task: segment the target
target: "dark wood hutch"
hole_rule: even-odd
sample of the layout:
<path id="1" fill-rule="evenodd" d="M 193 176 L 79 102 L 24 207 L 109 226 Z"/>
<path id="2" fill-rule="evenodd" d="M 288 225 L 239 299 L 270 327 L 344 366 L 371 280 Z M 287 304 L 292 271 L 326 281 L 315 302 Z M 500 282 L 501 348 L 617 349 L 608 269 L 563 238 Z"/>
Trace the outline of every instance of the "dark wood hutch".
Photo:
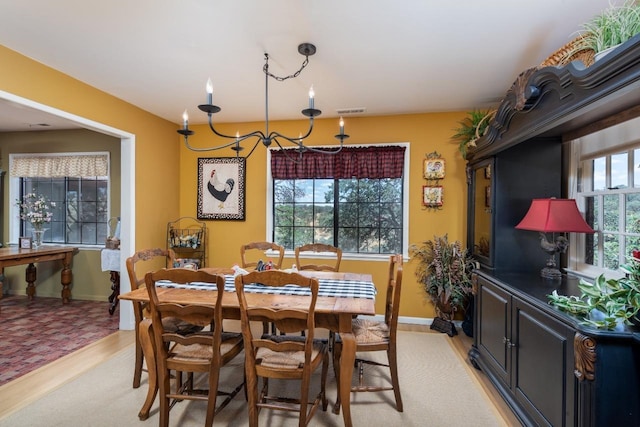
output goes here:
<path id="1" fill-rule="evenodd" d="M 577 62 L 561 67 L 533 68 L 522 73 L 507 92 L 488 128 L 468 157 L 469 210 L 468 221 L 468 246 L 482 265 L 474 276 L 475 301 L 474 328 L 474 344 L 469 354 L 472 364 L 484 371 L 524 425 L 583 426 L 640 426 L 640 331 L 632 328 L 617 332 L 599 330 L 582 325 L 577 319 L 548 305 L 546 295 L 554 290 L 567 295 L 579 295 L 576 278 L 564 276 L 557 281 L 541 278 L 539 272 L 547 256 L 541 249 L 537 233 L 514 229 L 515 225 L 523 218 L 533 198 L 564 197 L 568 195 L 569 141 L 640 116 L 640 36 L 636 36 L 588 68 Z"/>

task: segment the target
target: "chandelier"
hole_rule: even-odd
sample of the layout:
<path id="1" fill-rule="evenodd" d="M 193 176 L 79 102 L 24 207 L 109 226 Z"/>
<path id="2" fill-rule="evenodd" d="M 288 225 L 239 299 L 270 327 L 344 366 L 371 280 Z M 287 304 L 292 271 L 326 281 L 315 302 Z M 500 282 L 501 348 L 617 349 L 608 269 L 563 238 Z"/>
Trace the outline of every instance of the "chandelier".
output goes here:
<path id="1" fill-rule="evenodd" d="M 230 148 L 235 151 L 238 158 L 244 147 L 240 144 L 244 141 L 255 138 L 255 142 L 247 157 L 251 155 L 260 143 L 267 147 L 274 143 L 283 150 L 283 143 L 289 143 L 296 147 L 300 155 L 306 151 L 311 151 L 326 154 L 335 154 L 342 150 L 344 140 L 350 137 L 344 133 L 344 122 L 341 116 L 339 122 L 339 134 L 334 136 L 340 141 L 339 147 L 327 149 L 317 149 L 304 144 L 304 140 L 309 137 L 313 129 L 314 118 L 321 116 L 321 110 L 314 108 L 314 100 L 315 96 L 312 85 L 309 91 L 309 107 L 300 112 L 309 119 L 309 127 L 306 133 L 297 137 L 286 136 L 276 131 L 269 131 L 269 77 L 281 81 L 297 77 L 308 64 L 309 57 L 316 53 L 316 47 L 310 43 L 303 43 L 298 46 L 298 52 L 305 57 L 300 69 L 288 76 L 280 77 L 269 72 L 269 55 L 265 53 L 265 62 L 263 69 L 265 76 L 265 131 L 258 130 L 242 135 L 226 135 L 215 128 L 213 122 L 213 114 L 220 112 L 221 108 L 213 104 L 213 87 L 210 79 L 206 83 L 207 103 L 198 105 L 199 109 L 207 114 L 209 127 L 214 134 L 223 138 L 229 139 L 232 141 L 217 146 L 205 148 L 191 147 L 187 138 L 195 133 L 188 126 L 188 115 L 186 109 L 183 115 L 183 128 L 178 130 L 179 134 L 183 135 L 186 147 L 193 151 L 209 151 Z"/>

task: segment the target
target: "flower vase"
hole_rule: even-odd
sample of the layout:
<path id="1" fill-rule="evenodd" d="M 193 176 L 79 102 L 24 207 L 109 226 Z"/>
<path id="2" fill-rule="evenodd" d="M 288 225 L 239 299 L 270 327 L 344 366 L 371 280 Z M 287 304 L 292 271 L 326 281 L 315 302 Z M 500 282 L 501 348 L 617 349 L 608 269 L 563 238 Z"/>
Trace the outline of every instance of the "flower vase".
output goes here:
<path id="1" fill-rule="evenodd" d="M 46 230 L 47 229 L 34 229 L 33 231 L 32 229 L 33 241 L 33 247 L 34 249 L 38 249 L 43 243 L 43 236 Z"/>

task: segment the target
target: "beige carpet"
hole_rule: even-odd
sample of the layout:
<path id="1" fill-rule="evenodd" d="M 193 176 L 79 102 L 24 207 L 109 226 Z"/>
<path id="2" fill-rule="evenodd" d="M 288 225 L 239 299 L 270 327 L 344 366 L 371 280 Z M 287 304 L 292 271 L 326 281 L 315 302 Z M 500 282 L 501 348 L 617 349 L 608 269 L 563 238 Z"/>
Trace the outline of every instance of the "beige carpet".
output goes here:
<path id="1" fill-rule="evenodd" d="M 506 425 L 480 386 L 470 374 L 469 368 L 453 350 L 446 335 L 399 331 L 400 381 L 404 405 L 404 413 L 395 411 L 392 392 L 352 394 L 352 415 L 355 426 L 502 426 Z M 0 420 L 0 426 L 95 426 L 154 426 L 158 425 L 157 400 L 147 421 L 139 421 L 137 415 L 146 393 L 146 381 L 138 390 L 130 388 L 133 362 L 133 346 L 130 346 L 109 360 L 30 405 Z M 201 426 L 204 422 L 204 404 L 199 402 L 180 402 L 170 413 L 170 426 Z M 215 426 L 247 426 L 245 398 L 240 394 L 216 417 Z M 260 426 L 297 426 L 295 415 L 263 410 L 260 415 Z M 342 417 L 334 415 L 329 409 L 325 412 L 318 412 L 310 424 L 316 426 L 343 426 Z M 238 357 L 230 366 L 223 369 L 224 379 L 240 378 L 242 357 Z M 388 369 L 368 366 L 366 373 L 374 381 L 386 378 Z M 336 394 L 335 380 L 330 369 L 327 392 L 330 401 L 334 401 Z"/>

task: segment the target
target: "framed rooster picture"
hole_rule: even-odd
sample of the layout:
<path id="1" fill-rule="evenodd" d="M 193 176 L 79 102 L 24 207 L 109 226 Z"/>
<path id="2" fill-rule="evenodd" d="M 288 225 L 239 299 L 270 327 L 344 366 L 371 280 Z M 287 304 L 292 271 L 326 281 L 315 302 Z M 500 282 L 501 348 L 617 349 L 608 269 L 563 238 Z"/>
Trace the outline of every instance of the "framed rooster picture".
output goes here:
<path id="1" fill-rule="evenodd" d="M 245 220 L 245 172 L 246 158 L 227 157 L 225 158 L 198 158 L 198 170 L 197 219 L 228 220 Z"/>

